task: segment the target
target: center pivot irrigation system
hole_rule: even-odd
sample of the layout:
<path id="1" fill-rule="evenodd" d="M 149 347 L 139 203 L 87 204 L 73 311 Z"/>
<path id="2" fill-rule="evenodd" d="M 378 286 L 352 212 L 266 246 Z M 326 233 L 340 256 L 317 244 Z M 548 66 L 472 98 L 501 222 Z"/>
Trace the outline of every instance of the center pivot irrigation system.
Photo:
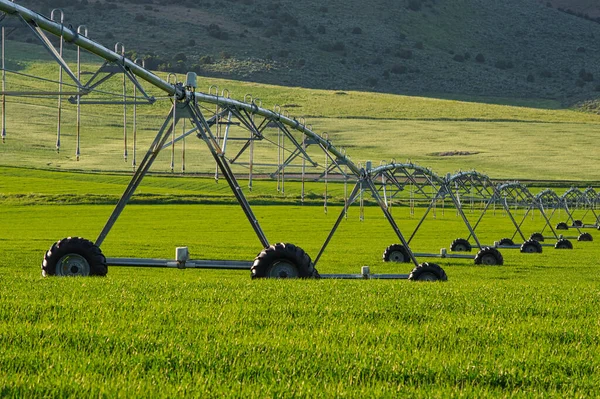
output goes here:
<path id="1" fill-rule="evenodd" d="M 330 278 L 395 278 L 432 281 L 448 279 L 443 269 L 434 263 L 419 264 L 374 182 L 375 171 L 356 164 L 341 150 L 335 147 L 327 138 L 316 133 L 302 121 L 291 117 L 276 107 L 273 111 L 262 108 L 260 100 L 247 97 L 242 101 L 232 99 L 225 93 L 204 93 L 196 90 L 196 74 L 187 73 L 185 83 L 160 78 L 137 63 L 125 57 L 124 46 L 118 43 L 112 51 L 88 38 L 85 26 L 75 28 L 64 26 L 62 10 L 53 10 L 50 19 L 8 0 L 0 0 L 0 10 L 5 14 L 2 18 L 2 138 L 6 137 L 6 96 L 51 96 L 59 98 L 59 119 L 57 149 L 60 145 L 60 122 L 61 96 L 71 95 L 69 102 L 77 106 L 77 158 L 79 158 L 79 141 L 80 107 L 81 103 L 106 104 L 97 100 L 87 100 L 92 93 L 100 92 L 102 84 L 115 75 L 123 74 L 123 88 L 128 80 L 141 95 L 132 98 L 151 104 L 157 100 L 146 93 L 142 81 L 164 92 L 172 103 L 171 107 L 143 159 L 137 164 L 132 178 L 95 242 L 82 238 L 64 238 L 52 245 L 45 255 L 42 265 L 42 275 L 105 275 L 109 266 L 239 269 L 249 269 L 253 278 L 315 277 Z M 100 247 L 160 152 L 193 134 L 206 144 L 217 166 L 216 174 L 225 178 L 262 246 L 262 250 L 253 261 L 191 260 L 186 247 L 176 248 L 176 259 L 105 258 Z M 271 244 L 263 231 L 232 170 L 232 165 L 240 162 L 242 155 L 250 155 L 245 165 L 248 171 L 249 188 L 252 188 L 253 168 L 259 166 L 254 154 L 260 141 L 277 147 L 279 160 L 275 174 L 281 177 L 286 168 L 297 167 L 302 180 L 303 194 L 306 167 L 321 169 L 320 179 L 327 181 L 329 173 L 337 173 L 346 181 L 352 181 L 354 186 L 332 228 L 313 262 L 301 247 L 287 243 Z M 369 192 L 380 207 L 403 247 L 407 258 L 415 266 L 410 274 L 371 274 L 367 267 L 363 267 L 360 274 L 319 275 L 315 267 L 351 205 L 365 192 Z M 58 92 L 8 92 L 5 87 L 7 70 L 4 63 L 5 35 L 5 17 L 16 18 L 31 30 L 59 65 L 60 75 Z M 104 62 L 86 83 L 81 78 L 79 57 L 81 49 L 99 57 Z M 78 65 L 77 72 L 73 72 L 63 57 L 62 50 L 64 41 L 77 47 Z M 235 142 L 242 143 L 236 155 L 231 156 L 228 146 Z M 277 140 L 268 137 L 266 128 L 278 128 Z M 58 50 L 49 38 L 48 33 L 59 38 Z M 128 104 L 124 89 L 123 98 L 110 104 Z M 63 73 L 71 80 L 68 85 L 62 81 Z M 316 162 L 319 155 L 324 159 L 324 163 Z M 64 92 L 63 87 L 70 87 L 71 93 Z M 127 156 L 127 146 L 125 133 L 125 159 Z M 54 15 L 60 15 L 60 21 L 55 21 Z M 185 122 L 192 126 L 185 130 Z M 282 150 L 286 141 L 287 152 Z"/>

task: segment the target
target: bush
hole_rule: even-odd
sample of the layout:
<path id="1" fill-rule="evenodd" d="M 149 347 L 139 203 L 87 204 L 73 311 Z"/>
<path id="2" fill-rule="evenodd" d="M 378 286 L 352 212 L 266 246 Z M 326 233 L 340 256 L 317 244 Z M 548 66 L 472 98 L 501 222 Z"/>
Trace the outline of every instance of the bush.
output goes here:
<path id="1" fill-rule="evenodd" d="M 322 25 L 319 25 L 317 28 L 317 33 L 321 34 L 325 34 L 326 32 L 326 27 Z"/>
<path id="2" fill-rule="evenodd" d="M 485 61 L 485 60 L 484 56 L 480 53 L 478 53 L 475 58 L 476 62 L 480 63 L 484 63 Z"/>
<path id="3" fill-rule="evenodd" d="M 215 24 L 211 24 L 208 28 L 208 32 L 209 36 L 222 40 L 228 40 L 229 38 L 229 34 L 221 29 L 219 25 Z"/>
<path id="4" fill-rule="evenodd" d="M 585 69 L 581 69 L 579 73 L 579 78 L 585 82 L 590 82 L 594 80 L 593 74 L 589 72 L 588 73 Z"/>
<path id="5" fill-rule="evenodd" d="M 397 57 L 404 59 L 411 59 L 413 55 L 412 51 L 407 49 L 401 49 L 394 55 Z"/>
<path id="6" fill-rule="evenodd" d="M 190 39 L 188 42 L 188 46 L 195 46 L 196 44 L 195 40 L 194 39 Z"/>
<path id="7" fill-rule="evenodd" d="M 144 22 L 146 20 L 145 16 L 141 14 L 137 14 L 134 19 L 134 21 L 139 22 Z"/>
<path id="8" fill-rule="evenodd" d="M 352 34 L 362 34 L 362 29 L 359 27 L 354 27 L 352 30 Z"/>
<path id="9" fill-rule="evenodd" d="M 578 53 L 585 53 L 586 51 L 587 50 L 583 47 L 578 47 L 577 50 Z"/>
<path id="10" fill-rule="evenodd" d="M 514 67 L 513 63 L 510 61 L 503 60 L 499 60 L 495 62 L 495 67 L 502 70 L 510 69 Z"/>
<path id="11" fill-rule="evenodd" d="M 214 59 L 209 55 L 204 55 L 199 58 L 199 61 L 201 65 L 207 65 L 212 64 L 214 63 Z"/>
<path id="12" fill-rule="evenodd" d="M 421 0 L 409 0 L 407 7 L 409 9 L 413 11 L 420 11 L 421 9 L 422 3 L 421 5 Z"/>
<path id="13" fill-rule="evenodd" d="M 329 43 L 323 44 L 318 47 L 322 50 L 329 52 L 341 52 L 345 50 L 345 46 L 343 42 L 339 41 L 338 41 L 334 43 Z"/>
<path id="14" fill-rule="evenodd" d="M 552 72 L 548 70 L 543 70 L 540 72 L 540 76 L 544 78 L 551 78 L 552 76 Z"/>
<path id="15" fill-rule="evenodd" d="M 459 54 L 456 54 L 453 58 L 454 61 L 460 62 L 464 62 L 465 60 L 464 56 Z"/>
<path id="16" fill-rule="evenodd" d="M 408 70 L 406 66 L 396 64 L 398 65 L 394 65 L 391 69 L 390 72 L 396 74 L 404 74 L 408 72 Z"/>
<path id="17" fill-rule="evenodd" d="M 531 74 L 528 74 L 526 79 L 528 83 L 529 82 L 532 83 L 536 80 L 535 79 L 534 75 L 530 73 Z"/>
<path id="18" fill-rule="evenodd" d="M 581 79 L 577 79 L 575 83 L 577 87 L 580 87 L 581 88 L 585 86 L 585 82 Z"/>
<path id="19" fill-rule="evenodd" d="M 378 81 L 377 79 L 373 77 L 368 77 L 370 78 L 367 78 L 366 82 L 369 86 L 373 86 L 372 87 L 377 85 Z"/>
<path id="20" fill-rule="evenodd" d="M 324 6 L 322 6 L 318 8 L 319 12 L 323 13 L 327 13 L 328 11 L 328 7 Z"/>
<path id="21" fill-rule="evenodd" d="M 178 62 L 179 61 L 186 61 L 187 59 L 186 55 L 183 53 L 179 53 L 174 56 L 174 61 Z"/>

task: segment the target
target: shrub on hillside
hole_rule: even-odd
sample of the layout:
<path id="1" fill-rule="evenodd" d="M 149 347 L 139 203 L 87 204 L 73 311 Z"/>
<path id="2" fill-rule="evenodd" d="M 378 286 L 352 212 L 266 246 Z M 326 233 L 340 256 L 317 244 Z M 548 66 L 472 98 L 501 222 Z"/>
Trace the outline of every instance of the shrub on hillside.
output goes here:
<path id="1" fill-rule="evenodd" d="M 552 72 L 548 70 L 543 70 L 540 72 L 540 76 L 544 78 L 551 78 L 552 76 Z"/>
<path id="2" fill-rule="evenodd" d="M 377 85 L 378 81 L 377 79 L 373 77 L 368 77 L 366 81 L 367 84 L 372 87 Z"/>
<path id="3" fill-rule="evenodd" d="M 395 53 L 395 56 L 399 58 L 406 59 L 411 59 L 413 55 L 412 51 L 408 49 L 400 49 L 399 51 Z"/>
<path id="4" fill-rule="evenodd" d="M 575 83 L 577 87 L 580 87 L 581 88 L 585 86 L 585 81 L 584 81 L 581 79 L 577 79 Z"/>
<path id="5" fill-rule="evenodd" d="M 512 61 L 501 60 L 497 60 L 494 66 L 499 69 L 504 70 L 513 68 L 514 66 L 512 62 Z"/>
<path id="6" fill-rule="evenodd" d="M 321 34 L 325 34 L 326 32 L 326 27 L 323 25 L 319 25 L 317 28 L 317 33 Z"/>
<path id="7" fill-rule="evenodd" d="M 528 83 L 529 82 L 532 83 L 536 80 L 535 79 L 534 75 L 530 73 L 531 74 L 528 74 L 526 79 Z"/>
<path id="8" fill-rule="evenodd" d="M 322 50 L 329 52 L 341 52 L 345 50 L 345 44 L 340 41 L 336 41 L 338 42 L 330 43 L 325 43 L 320 45 L 319 48 Z"/>
<path id="9" fill-rule="evenodd" d="M 417 41 L 419 42 L 416 42 L 414 47 L 417 49 L 421 49 L 420 50 L 424 49 L 424 45 L 422 41 Z"/>
<path id="10" fill-rule="evenodd" d="M 392 67 L 390 70 L 391 73 L 398 74 L 404 74 L 408 72 L 408 68 L 406 66 L 397 64 L 393 66 Z"/>
<path id="11" fill-rule="evenodd" d="M 585 69 L 581 69 L 579 73 L 579 78 L 585 82 L 590 82 L 594 80 L 593 74 L 589 72 L 588 73 Z"/>
<path id="12" fill-rule="evenodd" d="M 354 27 L 352 30 L 352 34 L 362 34 L 362 29 L 359 27 Z"/>
<path id="13" fill-rule="evenodd" d="M 464 62 L 465 60 L 464 56 L 459 54 L 456 54 L 453 58 L 454 61 L 460 62 Z"/>
<path id="14" fill-rule="evenodd" d="M 222 30 L 219 25 L 212 23 L 214 24 L 210 24 L 208 28 L 207 27 L 209 36 L 222 40 L 228 40 L 229 36 L 227 32 Z"/>
<path id="15" fill-rule="evenodd" d="M 484 54 L 478 53 L 475 58 L 475 61 L 479 63 L 484 63 L 485 61 L 485 57 L 482 55 Z"/>
<path id="16" fill-rule="evenodd" d="M 413 11 L 420 11 L 422 7 L 422 1 L 420 0 L 409 0 L 408 3 L 407 8 Z"/>

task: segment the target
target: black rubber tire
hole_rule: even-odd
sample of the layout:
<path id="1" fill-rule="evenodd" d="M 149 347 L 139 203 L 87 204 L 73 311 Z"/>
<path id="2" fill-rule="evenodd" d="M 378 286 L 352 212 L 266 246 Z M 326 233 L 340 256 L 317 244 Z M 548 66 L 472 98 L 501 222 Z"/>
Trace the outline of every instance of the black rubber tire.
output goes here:
<path id="1" fill-rule="evenodd" d="M 501 245 L 508 245 L 512 246 L 515 245 L 512 239 L 508 238 L 502 238 L 499 242 L 498 244 Z"/>
<path id="2" fill-rule="evenodd" d="M 522 253 L 542 253 L 542 246 L 538 241 L 534 240 L 529 240 L 524 242 L 521 246 L 520 251 Z"/>
<path id="3" fill-rule="evenodd" d="M 472 247 L 468 240 L 461 238 L 457 238 L 459 239 L 456 239 L 451 243 L 450 250 L 454 252 L 470 252 L 472 251 Z"/>
<path id="4" fill-rule="evenodd" d="M 474 264 L 479 265 L 498 266 L 503 265 L 503 257 L 501 253 L 495 248 L 491 247 L 484 247 L 477 253 L 474 259 Z"/>
<path id="5" fill-rule="evenodd" d="M 43 276 L 52 276 L 56 275 L 65 276 L 105 276 L 108 270 L 105 256 L 101 252 L 100 248 L 90 241 L 80 237 L 68 237 L 60 240 L 53 244 L 49 250 L 45 254 L 41 267 Z M 69 263 L 69 259 L 74 259 L 74 262 Z M 84 267 L 79 269 L 78 265 Z"/>
<path id="6" fill-rule="evenodd" d="M 417 266 L 413 269 L 409 275 L 408 280 L 413 281 L 447 281 L 447 276 L 445 272 L 439 265 L 432 263 L 425 262 Z"/>
<path id="7" fill-rule="evenodd" d="M 531 240 L 534 240 L 540 242 L 544 242 L 544 238 L 543 234 L 542 234 L 538 232 L 531 234 L 531 235 L 529 239 Z"/>
<path id="8" fill-rule="evenodd" d="M 556 226 L 555 228 L 558 230 L 568 230 L 568 226 L 566 222 L 559 222 Z"/>
<path id="9" fill-rule="evenodd" d="M 583 222 L 580 220 L 574 220 L 573 223 L 573 227 L 581 227 L 583 226 Z"/>
<path id="10" fill-rule="evenodd" d="M 382 258 L 384 262 L 390 262 L 407 263 L 411 262 L 411 257 L 410 259 L 409 253 L 406 247 L 401 244 L 392 244 L 384 250 Z"/>
<path id="11" fill-rule="evenodd" d="M 593 241 L 593 238 L 591 234 L 587 232 L 583 232 L 585 233 L 581 233 L 578 237 L 578 241 L 585 242 L 589 242 Z"/>
<path id="12" fill-rule="evenodd" d="M 567 239 L 563 239 L 565 238 L 558 240 L 555 245 L 555 249 L 573 249 L 573 246 L 571 242 Z"/>
<path id="13" fill-rule="evenodd" d="M 318 278 L 320 277 L 312 262 L 311 258 L 301 248 L 289 243 L 280 243 L 270 246 L 262 251 L 257 255 L 251 268 L 251 279 L 262 278 Z"/>

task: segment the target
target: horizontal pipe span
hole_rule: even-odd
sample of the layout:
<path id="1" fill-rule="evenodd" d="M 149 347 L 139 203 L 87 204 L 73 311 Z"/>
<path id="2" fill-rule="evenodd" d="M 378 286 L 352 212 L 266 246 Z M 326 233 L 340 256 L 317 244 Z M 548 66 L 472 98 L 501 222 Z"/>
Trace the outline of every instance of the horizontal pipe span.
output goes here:
<path id="1" fill-rule="evenodd" d="M 211 260 L 190 260 L 180 263 L 175 260 L 164 259 L 124 258 L 106 258 L 107 264 L 109 266 L 149 267 L 182 268 L 222 269 L 245 270 L 249 270 L 254 262 L 244 261 L 233 261 Z"/>
<path id="2" fill-rule="evenodd" d="M 320 277 L 322 279 L 408 279 L 410 274 L 369 274 L 365 275 L 361 274 L 321 274 Z"/>
<path id="3" fill-rule="evenodd" d="M 69 28 L 33 11 L 8 0 L 0 0 L 0 10 L 8 14 L 19 14 L 25 21 L 33 22 L 43 30 L 57 36 L 62 36 L 66 40 L 110 62 L 118 62 L 138 77 L 172 96 L 176 95 L 178 99 L 190 98 L 194 95 L 198 101 L 243 109 L 251 113 L 260 115 L 270 119 L 279 120 L 286 125 L 309 136 L 345 163 L 352 172 L 358 177 L 361 173 L 359 168 L 329 142 L 294 119 L 257 106 L 232 99 L 199 92 L 191 92 L 168 82 L 130 60 L 106 48 L 100 44 L 82 35 L 78 34 Z"/>

